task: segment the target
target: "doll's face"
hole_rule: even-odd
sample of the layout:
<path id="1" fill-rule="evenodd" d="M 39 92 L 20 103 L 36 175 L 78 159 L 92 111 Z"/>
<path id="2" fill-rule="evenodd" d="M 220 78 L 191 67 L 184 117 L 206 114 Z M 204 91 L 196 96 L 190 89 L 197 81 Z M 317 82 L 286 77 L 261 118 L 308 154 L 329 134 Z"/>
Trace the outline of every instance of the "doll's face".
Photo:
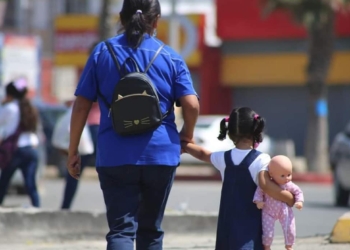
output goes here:
<path id="1" fill-rule="evenodd" d="M 269 173 L 271 177 L 277 184 L 282 185 L 286 184 L 292 180 L 292 164 L 290 160 L 287 157 L 283 156 L 277 156 L 272 158 L 268 168 L 269 168 Z"/>

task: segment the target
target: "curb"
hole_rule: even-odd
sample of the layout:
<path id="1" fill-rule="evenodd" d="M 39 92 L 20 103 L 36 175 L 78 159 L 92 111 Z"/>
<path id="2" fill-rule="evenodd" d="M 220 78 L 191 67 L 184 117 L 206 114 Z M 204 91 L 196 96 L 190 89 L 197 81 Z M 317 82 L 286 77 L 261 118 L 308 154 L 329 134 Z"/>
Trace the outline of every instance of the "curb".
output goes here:
<path id="1" fill-rule="evenodd" d="M 328 184 L 332 184 L 333 182 L 333 178 L 331 174 L 327 174 L 307 173 L 293 173 L 293 182 L 306 183 Z M 212 175 L 176 175 L 175 180 L 182 181 L 221 181 L 221 175 L 219 174 L 214 174 Z"/>
<path id="2" fill-rule="evenodd" d="M 100 213 L 73 211 L 66 211 L 60 210 L 56 211 L 44 210 L 33 208 L 24 209 L 22 208 L 16 208 L 10 209 L 0 208 L 0 241 L 22 242 L 29 240 L 55 240 L 84 239 L 99 239 L 104 238 L 108 230 L 105 213 Z M 172 234 L 208 233 L 213 235 L 216 231 L 217 219 L 217 213 L 200 213 L 190 212 L 186 213 L 167 211 L 165 214 L 162 227 L 167 233 Z"/>
<path id="3" fill-rule="evenodd" d="M 175 177 L 175 180 L 180 181 L 221 181 L 221 175 L 216 170 L 209 168 L 201 169 L 201 166 L 194 167 L 190 167 L 189 171 L 184 167 L 179 168 Z M 333 184 L 333 177 L 331 173 L 327 174 L 321 174 L 310 172 L 300 173 L 302 172 L 294 172 L 293 175 L 293 182 L 305 183 L 326 184 Z M 83 173 L 82 178 L 93 179 L 98 179 L 97 174 L 95 168 L 86 168 Z M 45 176 L 50 179 L 57 178 L 57 171 L 55 168 L 51 168 L 47 170 Z"/>
<path id="4" fill-rule="evenodd" d="M 337 221 L 332 231 L 330 238 L 330 242 L 333 243 L 350 243 L 350 212 L 346 212 L 348 213 L 343 214 Z"/>

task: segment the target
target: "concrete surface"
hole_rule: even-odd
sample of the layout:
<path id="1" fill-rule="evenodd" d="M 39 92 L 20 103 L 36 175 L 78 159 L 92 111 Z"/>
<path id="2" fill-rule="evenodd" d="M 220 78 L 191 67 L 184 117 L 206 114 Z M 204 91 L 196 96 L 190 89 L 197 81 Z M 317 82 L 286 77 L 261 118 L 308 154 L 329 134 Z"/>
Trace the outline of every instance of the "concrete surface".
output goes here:
<path id="1" fill-rule="evenodd" d="M 221 181 L 221 177 L 219 172 L 212 166 L 202 164 L 204 165 L 182 165 L 178 167 L 176 175 L 175 180 L 184 181 Z M 309 172 L 293 172 L 293 182 L 308 183 L 331 184 L 333 180 L 332 173 L 327 173 L 321 174 Z M 89 167 L 84 170 L 84 178 L 97 179 L 96 171 L 94 167 Z M 57 178 L 58 174 L 56 167 L 49 166 L 45 171 L 46 178 Z"/>
<path id="2" fill-rule="evenodd" d="M 106 244 L 104 239 L 107 227 L 104 213 L 80 212 L 56 211 L 43 210 L 32 208 L 22 209 L 24 208 L 0 208 L 0 250 L 78 250 L 89 249 L 100 250 L 105 249 Z M 163 224 L 163 228 L 166 233 L 164 244 L 164 249 L 182 250 L 201 249 L 205 250 L 214 249 L 217 217 L 215 213 L 190 212 L 192 213 L 172 212 L 167 212 Z M 302 250 L 311 250 L 315 249 L 332 250 L 341 250 L 350 249 L 350 244 L 331 244 L 327 235 L 297 239 L 295 249 Z M 276 236 L 273 245 L 273 249 L 284 249 L 284 240 L 280 236 Z M 340 227 L 339 232 L 345 232 L 350 234 L 348 228 Z M 347 213 L 343 218 L 349 218 Z"/>
<path id="3" fill-rule="evenodd" d="M 108 227 L 106 223 L 105 213 L 81 212 L 56 211 L 42 210 L 34 208 L 23 209 L 22 208 L 1 208 L 0 213 L 0 242 L 8 241 L 15 242 L 21 242 L 29 240 L 36 240 L 40 241 L 48 239 L 61 239 L 65 240 L 70 239 L 90 238 L 99 239 L 104 238 Z M 202 213 L 198 212 L 194 213 L 166 212 L 162 227 L 167 232 L 174 234 L 179 234 L 184 232 L 189 233 L 197 233 L 200 229 L 200 233 L 215 234 L 216 229 L 217 217 L 216 213 Z"/>
<path id="4" fill-rule="evenodd" d="M 303 190 L 305 198 L 305 203 L 302 211 L 295 210 L 298 237 L 308 237 L 318 235 L 328 235 L 332 230 L 338 218 L 345 213 L 350 211 L 350 207 L 346 208 L 335 207 L 333 204 L 333 189 L 331 185 L 302 183 L 298 185 Z M 222 183 L 218 181 L 176 181 L 173 186 L 166 208 L 167 211 L 198 211 L 212 213 L 210 212 L 218 213 Z M 86 179 L 83 174 L 76 197 L 73 203 L 72 210 L 77 212 L 82 211 L 95 213 L 96 212 L 105 212 L 105 207 L 102 194 L 98 180 L 93 179 Z M 64 179 L 48 179 L 40 183 L 40 191 L 42 209 L 47 210 L 58 210 L 62 201 L 64 186 Z M 19 207 L 30 207 L 30 201 L 27 195 L 8 195 L 5 199 L 3 206 L 8 208 Z M 279 223 L 276 223 L 276 236 L 282 235 L 282 231 Z"/>
<path id="5" fill-rule="evenodd" d="M 331 234 L 330 240 L 334 243 L 350 243 L 350 212 L 346 213 L 337 220 Z"/>
<path id="6" fill-rule="evenodd" d="M 15 244 L 7 243 L 0 244 L 0 250 L 106 250 L 106 245 L 105 241 L 101 239 L 102 240 L 86 240 L 64 241 L 49 241 L 41 242 L 29 241 Z M 163 250 L 213 250 L 215 245 L 215 235 L 197 234 L 165 234 Z M 305 238 L 297 239 L 294 249 L 299 250 L 346 250 L 350 249 L 350 244 L 329 244 L 327 238 L 328 237 L 313 237 L 311 238 Z M 275 238 L 272 249 L 276 250 L 280 250 L 284 249 L 284 242 L 282 238 Z"/>

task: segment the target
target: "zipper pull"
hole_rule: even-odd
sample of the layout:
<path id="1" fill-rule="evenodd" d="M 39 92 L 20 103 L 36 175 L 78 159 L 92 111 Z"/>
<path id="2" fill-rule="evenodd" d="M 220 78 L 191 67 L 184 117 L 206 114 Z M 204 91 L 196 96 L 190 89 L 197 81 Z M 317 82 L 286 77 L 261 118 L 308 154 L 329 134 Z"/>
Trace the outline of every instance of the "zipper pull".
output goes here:
<path id="1" fill-rule="evenodd" d="M 110 117 L 111 112 L 111 108 L 110 108 L 108 113 L 108 117 Z"/>

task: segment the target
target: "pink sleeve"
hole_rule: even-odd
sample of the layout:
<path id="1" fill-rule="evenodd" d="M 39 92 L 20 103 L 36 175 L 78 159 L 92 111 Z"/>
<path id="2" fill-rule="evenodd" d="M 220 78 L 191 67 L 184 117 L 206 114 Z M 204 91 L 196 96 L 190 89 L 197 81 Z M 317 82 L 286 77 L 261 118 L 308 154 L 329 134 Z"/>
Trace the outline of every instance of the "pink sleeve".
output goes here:
<path id="1" fill-rule="evenodd" d="M 294 195 L 296 203 L 297 202 L 304 202 L 304 196 L 302 190 L 298 187 L 300 186 L 298 186 L 292 182 L 289 182 L 287 185 L 287 190 L 291 192 Z"/>
<path id="2" fill-rule="evenodd" d="M 259 187 L 258 186 L 255 192 L 254 199 L 253 197 L 253 202 L 263 202 L 264 200 L 264 194 L 263 190 Z"/>

